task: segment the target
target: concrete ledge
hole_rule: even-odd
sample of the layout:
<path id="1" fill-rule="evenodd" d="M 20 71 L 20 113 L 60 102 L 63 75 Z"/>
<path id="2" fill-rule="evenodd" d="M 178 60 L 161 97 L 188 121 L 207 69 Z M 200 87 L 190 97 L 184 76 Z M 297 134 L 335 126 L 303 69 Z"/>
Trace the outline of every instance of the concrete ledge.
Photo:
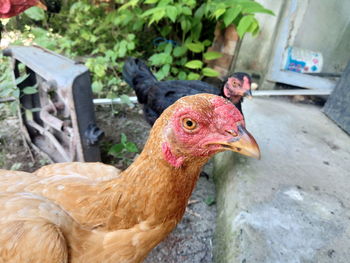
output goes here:
<path id="1" fill-rule="evenodd" d="M 217 263 L 285 263 L 308 262 L 322 263 L 329 262 L 350 262 L 350 137 L 324 115 L 318 106 L 295 104 L 284 100 L 255 98 L 251 101 L 245 101 L 243 106 L 248 129 L 258 141 L 263 156 L 260 161 L 242 157 L 234 153 L 226 152 L 216 156 L 214 160 L 214 170 L 217 186 L 217 204 L 218 214 L 214 256 Z"/>

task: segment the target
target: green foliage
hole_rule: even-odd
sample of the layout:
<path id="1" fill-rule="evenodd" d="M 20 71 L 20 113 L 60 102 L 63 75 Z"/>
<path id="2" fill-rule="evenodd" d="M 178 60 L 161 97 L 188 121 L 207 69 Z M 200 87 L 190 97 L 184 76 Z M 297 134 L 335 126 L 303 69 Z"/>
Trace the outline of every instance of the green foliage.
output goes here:
<path id="1" fill-rule="evenodd" d="M 14 85 L 11 74 L 10 67 L 10 61 L 9 59 L 5 57 L 0 53 L 0 98 L 18 98 L 19 96 L 19 91 Z M 14 101 L 8 104 L 6 104 L 0 103 L 0 111 L 6 111 L 5 107 L 9 105 L 10 113 L 15 114 L 17 107 L 17 103 L 18 102 Z M 27 76 L 23 76 L 23 77 L 16 80 L 17 84 L 23 81 Z"/>
<path id="2" fill-rule="evenodd" d="M 25 87 L 22 91 L 25 95 L 29 95 L 34 94 L 38 92 L 37 85 L 33 86 L 31 86 Z"/>
<path id="3" fill-rule="evenodd" d="M 161 79 L 165 78 L 188 79 L 200 79 L 202 75 L 211 77 L 218 76 L 218 72 L 205 66 L 204 60 L 208 61 L 219 58 L 221 54 L 206 51 L 211 44 L 213 37 L 213 31 L 218 22 L 224 27 L 229 27 L 232 23 L 236 26 L 238 34 L 242 38 L 246 32 L 255 35 L 259 32 L 259 24 L 255 17 L 255 13 L 264 13 L 274 15 L 271 11 L 265 8 L 260 4 L 250 0 L 228 0 L 224 1 L 220 0 L 191 1 L 159 0 L 153 0 L 139 1 L 135 0 L 132 5 L 126 4 L 124 7 L 134 11 L 134 8 L 143 8 L 141 16 L 143 23 L 149 26 L 153 32 L 156 32 L 164 38 L 164 42 L 158 46 L 155 53 L 149 57 L 150 63 L 158 69 L 156 76 Z M 146 4 L 145 8 L 142 4 Z M 173 45 L 172 49 L 169 45 Z"/>
<path id="4" fill-rule="evenodd" d="M 25 13 L 28 17 L 36 21 L 40 21 L 45 19 L 45 14 L 44 10 L 38 7 L 34 6 L 26 10 Z"/>
<path id="5" fill-rule="evenodd" d="M 108 154 L 121 159 L 123 163 L 129 163 L 131 160 L 126 157 L 127 155 L 127 153 L 137 153 L 138 151 L 136 144 L 127 140 L 127 136 L 123 133 L 121 135 L 121 142 L 117 144 L 115 144 L 111 147 L 110 148 Z"/>
<path id="6" fill-rule="evenodd" d="M 11 19 L 5 29 L 20 28 L 23 34 L 13 44 L 33 43 L 75 59 L 85 64 L 92 73 L 92 88 L 95 95 L 99 97 L 115 98 L 121 95 L 122 102 L 131 105 L 130 101 L 127 96 L 122 94 L 129 93 L 130 89 L 121 79 L 122 67 L 126 57 L 130 56 L 147 58 L 149 63 L 156 72 L 156 76 L 159 80 L 166 79 L 195 80 L 200 79 L 204 76 L 213 77 L 218 76 L 218 72 L 206 66 L 206 61 L 213 60 L 221 57 L 220 53 L 208 51 L 208 47 L 212 44 L 216 24 L 227 27 L 232 24 L 236 26 L 238 34 L 242 38 L 247 32 L 257 36 L 259 29 L 259 24 L 255 17 L 256 13 L 274 14 L 270 11 L 252 0 L 124 0 L 94 1 L 98 4 L 91 4 L 92 0 L 67 0 L 59 14 L 49 14 L 36 7 L 31 8 L 15 19 Z M 18 97 L 19 93 L 12 83 L 7 63 L 2 63 L 6 60 L 0 56 L 0 97 Z M 110 154 L 122 157 L 123 153 L 137 151 L 131 142 L 127 142 L 126 137 L 122 135 L 122 143 L 112 146 Z M 22 91 L 26 94 L 32 94 L 38 91 L 35 87 L 27 87 Z M 17 105 L 12 103 L 13 109 Z M 18 82 L 25 80 L 19 78 Z"/>
<path id="7" fill-rule="evenodd" d="M 203 201 L 209 206 L 214 205 L 216 202 L 215 197 L 211 196 L 209 196 Z"/>
<path id="8" fill-rule="evenodd" d="M 34 43 L 44 47 L 78 59 L 86 65 L 92 73 L 93 81 L 92 85 L 94 93 L 100 97 L 105 96 L 113 98 L 129 91 L 126 85 L 122 85 L 121 76 L 121 71 L 125 58 L 129 56 L 148 58 L 150 64 L 156 72 L 156 77 L 160 79 L 199 79 L 203 76 L 215 77 L 219 74 L 206 66 L 205 61 L 216 59 L 220 57 L 219 53 L 206 51 L 213 41 L 215 27 L 219 22 L 224 28 L 234 24 L 240 37 L 247 33 L 255 35 L 259 32 L 259 24 L 255 17 L 256 13 L 274 14 L 270 11 L 252 0 L 135 0 L 129 1 L 125 0 L 103 1 L 93 5 L 90 0 L 80 0 L 78 1 L 69 1 L 59 14 L 49 15 L 38 8 L 34 7 L 27 10 L 21 19 L 31 19 L 35 21 L 24 28 L 24 39 L 32 39 Z M 155 44 L 157 38 L 161 40 Z"/>
<path id="9" fill-rule="evenodd" d="M 18 107 L 18 100 L 20 97 L 20 93 L 17 85 L 21 83 L 26 79 L 27 79 L 29 75 L 25 74 L 19 77 L 13 81 L 12 78 L 12 74 L 9 66 L 10 64 L 10 60 L 1 54 L 0 55 L 0 98 L 11 98 L 15 100 L 6 104 L 0 103 L 0 110 L 6 110 L 5 107 L 9 105 L 10 113 L 15 114 Z M 34 94 L 38 92 L 36 84 L 35 86 L 29 86 L 22 89 L 23 95 L 27 95 Z"/>

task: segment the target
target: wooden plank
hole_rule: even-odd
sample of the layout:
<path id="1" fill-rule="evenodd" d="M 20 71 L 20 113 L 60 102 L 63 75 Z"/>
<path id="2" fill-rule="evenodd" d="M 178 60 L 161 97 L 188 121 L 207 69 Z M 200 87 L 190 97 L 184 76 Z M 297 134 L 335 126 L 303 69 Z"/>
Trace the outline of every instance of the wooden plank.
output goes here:
<path id="1" fill-rule="evenodd" d="M 336 122 L 340 127 L 350 134 L 350 61 L 336 86 L 334 90 L 329 97 L 323 109 L 325 114 L 330 118 Z"/>

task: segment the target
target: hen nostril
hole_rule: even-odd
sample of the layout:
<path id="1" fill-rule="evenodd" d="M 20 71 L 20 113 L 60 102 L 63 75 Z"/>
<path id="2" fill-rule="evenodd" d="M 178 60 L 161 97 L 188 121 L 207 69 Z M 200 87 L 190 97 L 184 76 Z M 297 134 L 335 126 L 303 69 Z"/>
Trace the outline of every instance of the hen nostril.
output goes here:
<path id="1" fill-rule="evenodd" d="M 227 130 L 225 131 L 234 137 L 237 137 L 238 135 L 238 133 L 233 130 Z"/>

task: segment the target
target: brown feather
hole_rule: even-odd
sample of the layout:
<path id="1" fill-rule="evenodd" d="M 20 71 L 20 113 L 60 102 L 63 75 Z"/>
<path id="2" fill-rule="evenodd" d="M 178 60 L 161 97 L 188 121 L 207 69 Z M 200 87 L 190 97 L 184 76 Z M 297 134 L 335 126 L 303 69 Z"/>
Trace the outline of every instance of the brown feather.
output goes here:
<path id="1" fill-rule="evenodd" d="M 122 172 L 111 166 L 99 163 L 67 163 L 48 165 L 31 174 L 23 172 L 0 170 L 0 207 L 0 244 L 0 262 L 38 262 L 103 263 L 114 262 L 132 263 L 141 262 L 150 250 L 166 237 L 173 229 L 182 217 L 202 166 L 208 160 L 209 156 L 186 157 L 182 166 L 178 168 L 172 166 L 162 158 L 161 145 L 164 140 L 164 128 L 168 125 L 174 110 L 180 107 L 190 107 L 209 113 L 212 107 L 208 101 L 214 95 L 196 95 L 196 100 L 185 98 L 166 110 L 154 126 L 143 151 L 133 164 L 126 170 Z"/>

